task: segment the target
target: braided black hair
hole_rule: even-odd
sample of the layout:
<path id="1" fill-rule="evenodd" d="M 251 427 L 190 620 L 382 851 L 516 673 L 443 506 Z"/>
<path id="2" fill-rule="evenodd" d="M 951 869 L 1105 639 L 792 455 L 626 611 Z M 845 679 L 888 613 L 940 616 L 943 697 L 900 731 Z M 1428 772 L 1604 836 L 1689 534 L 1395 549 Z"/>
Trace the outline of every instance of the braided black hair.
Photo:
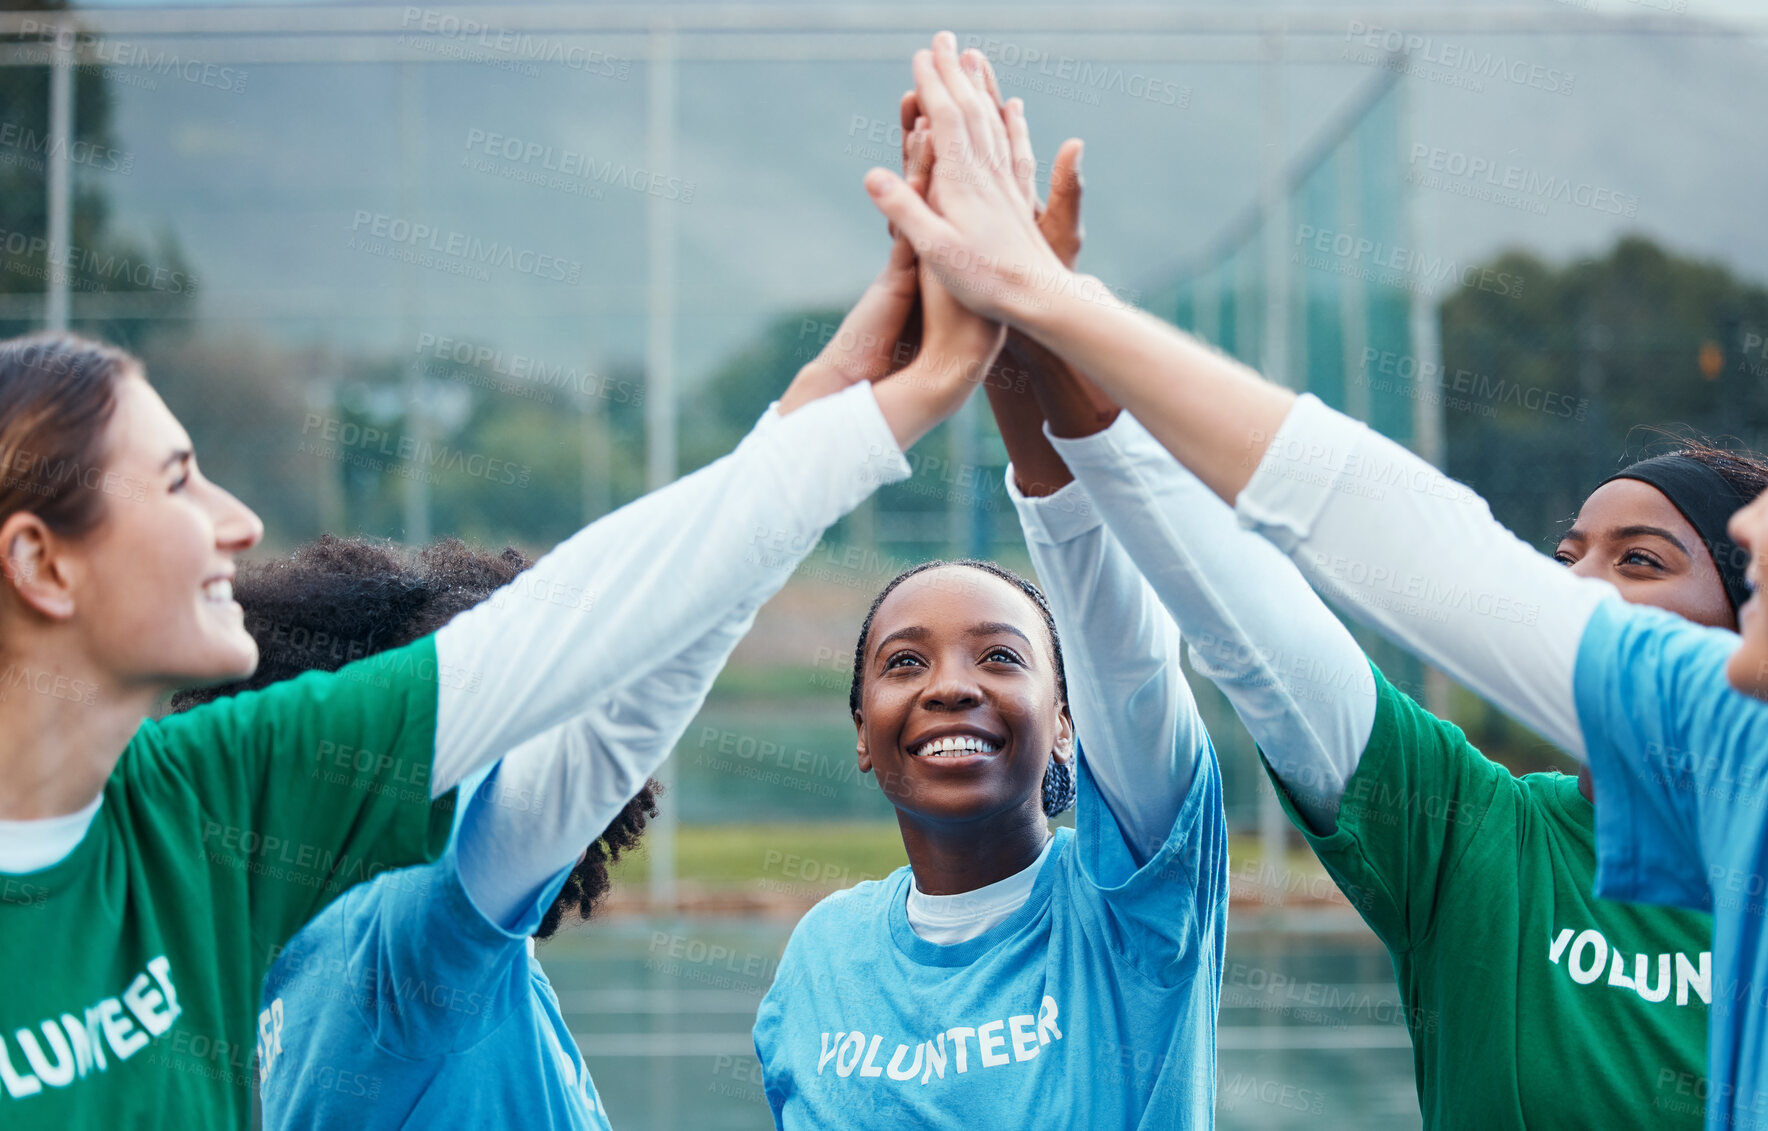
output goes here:
<path id="1" fill-rule="evenodd" d="M 932 560 L 905 569 L 884 586 L 874 599 L 863 621 L 855 649 L 849 696 L 850 712 L 857 713 L 861 703 L 866 653 L 870 630 L 876 613 L 886 598 L 903 582 L 919 574 L 935 569 L 947 567 L 976 569 L 1009 583 L 1031 600 L 1041 615 L 1047 632 L 1053 659 L 1060 705 L 1068 704 L 1063 656 L 1054 616 L 1045 595 L 1033 582 L 997 563 L 978 559 Z M 1073 767 L 1052 757 L 1044 775 L 1042 803 L 1045 814 L 1054 818 L 1074 804 Z"/>
<path id="2" fill-rule="evenodd" d="M 457 539 L 446 539 L 416 551 L 388 542 L 325 535 L 284 559 L 241 564 L 233 587 L 245 614 L 245 626 L 258 644 L 261 662 L 249 678 L 222 686 L 182 691 L 173 697 L 172 709 L 181 711 L 221 697 L 263 688 L 310 670 L 333 671 L 354 660 L 418 640 L 489 597 L 532 563 L 512 547 L 495 554 L 475 549 Z M 655 817 L 661 786 L 650 780 L 614 819 L 576 865 L 534 934 L 543 940 L 556 932 L 569 912 L 584 920 L 610 888 L 609 865 L 636 845 L 650 818 Z"/>

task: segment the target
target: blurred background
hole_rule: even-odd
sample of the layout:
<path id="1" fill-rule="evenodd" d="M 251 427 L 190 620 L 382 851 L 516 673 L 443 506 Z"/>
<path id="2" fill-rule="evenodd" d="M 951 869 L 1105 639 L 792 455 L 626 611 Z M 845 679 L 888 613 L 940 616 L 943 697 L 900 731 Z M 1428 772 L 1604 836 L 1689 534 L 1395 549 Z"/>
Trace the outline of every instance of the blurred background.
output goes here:
<path id="1" fill-rule="evenodd" d="M 1070 135 L 1086 138 L 1086 271 L 1280 380 L 1364 418 L 1479 489 L 1514 530 L 1549 547 L 1594 483 L 1622 463 L 1690 430 L 1768 448 L 1768 226 L 1752 222 L 1768 153 L 1749 141 L 1768 108 L 1768 11 L 1744 0 L 1538 0 L 1532 3 L 825 3 L 9 5 L 0 27 L 0 332 L 63 325 L 128 345 L 193 435 L 206 470 L 263 514 L 273 554 L 327 531 L 545 548 L 580 526 L 728 450 L 821 343 L 886 255 L 885 229 L 859 187 L 865 169 L 898 161 L 897 105 L 911 52 L 942 26 L 992 57 L 1007 93 L 1023 96 L 1042 157 Z M 979 401 L 912 452 L 914 479 L 886 489 L 828 534 L 743 645 L 672 761 L 665 813 L 605 920 L 542 949 L 616 1127 L 769 1127 L 748 1028 L 791 924 L 816 898 L 904 863 L 889 805 L 854 765 L 845 698 L 854 633 L 873 593 L 901 568 L 929 557 L 975 555 L 1027 567 L 993 425 Z M 1417 1127 L 1411 1060 L 1387 958 L 1282 820 L 1243 731 L 1207 682 L 1194 681 L 1218 742 L 1237 840 L 1218 1085 L 1222 1127 Z M 1569 763 L 1445 680 L 1369 641 L 1384 670 L 1519 773 Z"/>

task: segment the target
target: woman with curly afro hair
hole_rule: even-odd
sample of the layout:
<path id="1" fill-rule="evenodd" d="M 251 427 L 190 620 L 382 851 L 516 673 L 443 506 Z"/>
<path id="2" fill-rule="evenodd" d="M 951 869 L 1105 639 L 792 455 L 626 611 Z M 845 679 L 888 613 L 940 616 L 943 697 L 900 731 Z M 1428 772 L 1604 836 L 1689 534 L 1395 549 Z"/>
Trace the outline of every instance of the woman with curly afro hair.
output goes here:
<path id="1" fill-rule="evenodd" d="M 343 894 L 277 953 L 264 990 L 259 1051 L 265 1125 L 275 1127 L 329 1123 L 332 1105 L 360 1103 L 356 1088 L 311 1088 L 316 1072 L 348 1062 L 351 1081 L 375 1081 L 375 1107 L 411 1111 L 437 1076 L 448 1071 L 514 1079 L 531 1102 L 598 1113 L 601 1106 L 529 940 L 549 938 L 568 921 L 587 920 L 610 887 L 609 866 L 638 843 L 657 807 L 658 784 L 647 780 L 584 848 L 581 836 L 568 846 L 548 830 L 570 828 L 570 799 L 521 786 L 523 763 L 552 760 L 595 742 L 627 746 L 627 762 L 654 764 L 666 755 L 699 706 L 714 674 L 753 618 L 753 606 L 739 609 L 668 666 L 586 711 L 579 719 L 509 754 L 500 765 L 463 784 L 454 846 L 436 863 L 384 874 Z M 261 657 L 254 676 L 234 684 L 180 693 L 172 703 L 179 710 L 324 670 L 415 641 L 514 582 L 531 562 L 514 548 L 491 554 L 451 539 L 414 551 L 389 543 L 325 536 L 288 558 L 241 567 L 234 589 Z M 538 893 L 521 892 L 512 909 L 499 873 L 551 870 Z"/>

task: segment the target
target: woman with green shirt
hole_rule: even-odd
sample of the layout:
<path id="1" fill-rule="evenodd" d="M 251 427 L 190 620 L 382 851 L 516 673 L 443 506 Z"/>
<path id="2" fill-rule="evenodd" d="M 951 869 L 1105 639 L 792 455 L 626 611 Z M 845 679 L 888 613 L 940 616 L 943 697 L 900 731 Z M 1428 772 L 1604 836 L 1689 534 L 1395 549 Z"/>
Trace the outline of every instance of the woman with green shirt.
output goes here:
<path id="1" fill-rule="evenodd" d="M 808 364 L 709 489 L 690 475 L 569 538 L 499 594 L 413 644 L 158 720 L 147 718 L 171 691 L 244 677 L 258 658 L 231 590 L 235 557 L 261 538 L 258 517 L 198 471 L 190 440 L 128 353 L 69 335 L 40 335 L 0 343 L 0 911 L 0 1124 L 8 1128 L 204 1128 L 246 1125 L 259 986 L 276 950 L 346 886 L 436 856 L 450 828 L 450 790 L 476 769 L 583 712 L 586 704 L 646 676 L 727 614 L 715 545 L 789 573 L 830 523 L 909 468 L 901 451 L 959 406 L 972 387 L 955 357 L 986 367 L 999 345 L 999 328 L 961 313 L 922 330 L 923 355 L 893 374 L 890 353 L 914 302 L 916 259 L 902 240 L 825 354 Z"/>
<path id="2" fill-rule="evenodd" d="M 1385 680 L 1280 550 L 1238 524 L 1232 510 L 1178 463 L 1138 423 L 1058 363 L 1029 366 L 1056 452 L 1191 641 L 1192 665 L 1222 688 L 1254 736 L 1288 814 L 1392 956 L 1413 1044 L 1417 1085 L 1426 1128 L 1694 1128 L 1701 1124 L 1707 1014 L 1712 992 L 1709 915 L 1595 898 L 1594 814 L 1587 777 L 1544 772 L 1517 778 Z M 1560 550 L 1576 571 L 1617 578 L 1631 598 L 1695 616 L 1728 611 L 1725 586 L 1695 539 L 1686 558 L 1621 531 L 1670 521 L 1635 496 L 1638 480 L 1614 480 L 1591 497 Z"/>

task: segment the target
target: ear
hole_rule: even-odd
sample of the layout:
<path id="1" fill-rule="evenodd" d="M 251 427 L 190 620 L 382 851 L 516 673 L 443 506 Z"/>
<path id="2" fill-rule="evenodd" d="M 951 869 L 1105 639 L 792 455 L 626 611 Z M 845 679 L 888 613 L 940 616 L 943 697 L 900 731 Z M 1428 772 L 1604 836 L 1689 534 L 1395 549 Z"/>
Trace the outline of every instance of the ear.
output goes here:
<path id="1" fill-rule="evenodd" d="M 856 746 L 858 767 L 861 773 L 871 774 L 873 766 L 867 747 L 865 728 L 862 713 L 856 709 L 853 713 L 853 720 L 856 727 Z"/>
<path id="2" fill-rule="evenodd" d="M 1074 728 L 1068 706 L 1063 704 L 1059 707 L 1058 724 L 1052 756 L 1058 762 L 1066 764 L 1072 761 L 1074 754 Z"/>
<path id="3" fill-rule="evenodd" d="M 71 571 L 60 550 L 59 540 L 39 517 L 29 512 L 17 512 L 0 525 L 0 572 L 20 600 L 43 616 L 53 620 L 67 620 L 74 614 L 74 603 Z"/>

